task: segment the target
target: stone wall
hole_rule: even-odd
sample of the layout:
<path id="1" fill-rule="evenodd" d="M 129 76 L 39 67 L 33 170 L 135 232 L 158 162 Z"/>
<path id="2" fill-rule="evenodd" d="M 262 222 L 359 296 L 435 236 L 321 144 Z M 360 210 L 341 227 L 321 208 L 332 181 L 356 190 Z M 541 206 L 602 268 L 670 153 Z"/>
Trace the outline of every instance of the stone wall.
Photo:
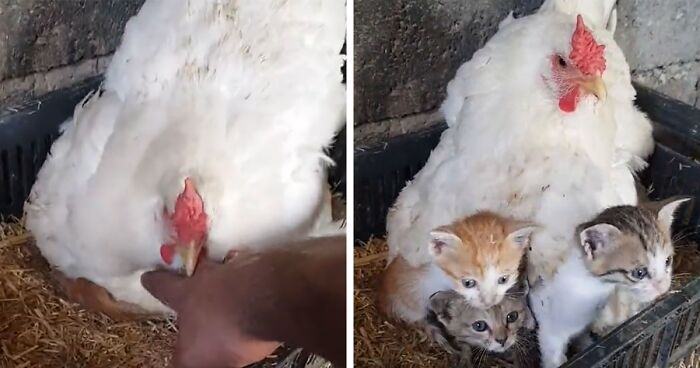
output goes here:
<path id="1" fill-rule="evenodd" d="M 535 11 L 543 0 L 355 0 L 355 93 L 355 125 L 364 125 L 358 136 L 364 131 L 403 131 L 435 118 L 430 112 L 434 111 L 444 97 L 444 88 L 458 66 L 484 44 L 495 31 L 499 21 L 512 10 L 518 15 Z M 126 21 L 137 12 L 144 0 L 0 0 L 0 105 L 5 106 L 57 89 L 103 72 L 120 38 Z M 700 78 L 700 3 L 696 0 L 619 0 L 617 39 L 627 56 L 636 80 L 700 108 L 699 82 Z"/>
<path id="2" fill-rule="evenodd" d="M 144 0 L 0 0 L 0 105 L 7 107 L 26 99 L 66 86 L 103 72 L 109 59 L 120 40 L 126 21 L 137 12 Z"/>
<path id="3" fill-rule="evenodd" d="M 631 67 L 634 79 L 673 97 L 700 108 L 700 2 L 696 0 L 618 0 L 618 23 L 615 37 L 623 50 Z"/>
<path id="4" fill-rule="evenodd" d="M 512 10 L 518 15 L 535 11 L 543 0 L 355 0 L 355 93 L 355 141 L 365 143 L 373 138 L 397 134 L 416 129 L 440 119 L 434 112 L 444 97 L 444 89 L 459 65 L 465 61 L 495 33 L 499 22 Z M 618 20 L 616 38 L 627 56 L 635 79 L 683 101 L 700 107 L 698 81 L 700 77 L 700 3 L 696 0 L 618 0 Z"/>

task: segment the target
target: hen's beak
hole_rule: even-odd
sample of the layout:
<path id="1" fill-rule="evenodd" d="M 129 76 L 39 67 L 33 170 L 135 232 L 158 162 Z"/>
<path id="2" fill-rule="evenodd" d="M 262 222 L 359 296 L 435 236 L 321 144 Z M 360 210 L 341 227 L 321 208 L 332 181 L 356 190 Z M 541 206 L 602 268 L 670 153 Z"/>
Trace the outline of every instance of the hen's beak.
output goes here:
<path id="1" fill-rule="evenodd" d="M 580 84 L 581 88 L 588 93 L 593 94 L 601 103 L 605 102 L 607 96 L 607 92 L 605 84 L 600 76 L 594 76 L 596 77 L 587 78 L 583 80 Z"/>
<path id="2" fill-rule="evenodd" d="M 184 267 L 187 277 L 192 276 L 196 268 L 198 261 L 202 248 L 202 244 L 198 244 L 196 241 L 192 241 L 189 243 L 179 247 L 178 251 Z"/>

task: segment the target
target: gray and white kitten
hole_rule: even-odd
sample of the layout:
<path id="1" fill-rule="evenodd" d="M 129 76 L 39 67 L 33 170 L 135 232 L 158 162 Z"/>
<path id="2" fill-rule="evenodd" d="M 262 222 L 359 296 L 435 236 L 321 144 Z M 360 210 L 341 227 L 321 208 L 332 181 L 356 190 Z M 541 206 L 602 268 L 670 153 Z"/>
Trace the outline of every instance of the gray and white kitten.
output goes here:
<path id="1" fill-rule="evenodd" d="M 622 251 L 607 259 L 607 277 L 615 279 L 618 284 L 591 326 L 591 332 L 597 335 L 604 335 L 637 313 L 670 290 L 674 249 L 671 234 L 673 214 L 679 205 L 689 198 L 673 199 L 665 201 L 646 203 L 637 207 L 629 206 L 618 206 L 606 210 L 587 225 L 604 224 L 611 226 L 612 241 L 619 243 Z"/>
<path id="2" fill-rule="evenodd" d="M 670 281 L 670 258 L 673 252 L 670 242 L 670 230 L 674 212 L 687 198 L 666 203 L 650 204 L 646 207 L 619 206 L 606 209 L 591 220 L 577 227 L 576 232 L 580 249 L 573 249 L 554 277 L 534 287 L 529 293 L 531 306 L 538 323 L 538 336 L 542 366 L 546 368 L 560 367 L 566 360 L 566 351 L 571 339 L 581 334 L 594 323 L 617 288 L 628 291 L 642 302 L 649 302 L 668 289 Z M 638 210 L 641 215 L 634 215 Z"/>
<path id="3" fill-rule="evenodd" d="M 488 309 L 481 309 L 471 306 L 464 297 L 453 290 L 437 292 L 430 297 L 428 323 L 432 327 L 431 334 L 434 341 L 459 360 L 458 366 L 471 366 L 472 346 L 492 352 L 499 353 L 505 352 L 518 341 L 518 333 L 521 328 L 534 329 L 534 320 L 527 304 L 526 290 L 514 293 L 506 294 L 502 302 Z"/>

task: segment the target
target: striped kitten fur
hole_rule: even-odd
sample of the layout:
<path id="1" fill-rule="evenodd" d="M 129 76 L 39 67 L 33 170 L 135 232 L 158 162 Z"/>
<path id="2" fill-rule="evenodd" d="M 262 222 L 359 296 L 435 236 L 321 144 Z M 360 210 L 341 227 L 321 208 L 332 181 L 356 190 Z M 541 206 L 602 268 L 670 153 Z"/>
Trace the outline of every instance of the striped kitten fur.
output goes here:
<path id="1" fill-rule="evenodd" d="M 673 257 L 674 250 L 671 235 L 671 228 L 674 213 L 688 198 L 675 198 L 667 201 L 646 203 L 639 206 L 618 206 L 607 209 L 593 220 L 580 226 L 579 230 L 584 232 L 586 228 L 600 229 L 599 234 L 606 234 L 614 248 L 591 270 L 604 280 L 616 283 L 615 291 L 611 294 L 592 326 L 590 331 L 599 335 L 604 335 L 635 314 L 669 290 L 671 284 Z M 595 247 L 596 235 L 590 243 L 584 246 Z"/>
<path id="2" fill-rule="evenodd" d="M 463 296 L 453 290 L 436 292 L 430 299 L 429 312 L 427 321 L 431 328 L 427 329 L 433 340 L 450 354 L 452 358 L 459 362 L 453 366 L 466 367 L 471 366 L 472 348 L 483 349 L 490 352 L 501 353 L 507 351 L 513 346 L 518 343 L 519 333 L 523 329 L 532 330 L 536 326 L 527 302 L 527 292 L 526 283 L 522 283 L 512 289 L 503 299 L 500 303 L 487 309 L 476 308 L 469 304 Z"/>
<path id="3" fill-rule="evenodd" d="M 644 207 L 623 206 L 606 209 L 592 220 L 577 227 L 576 232 L 579 243 L 578 249 L 573 249 L 554 277 L 532 285 L 529 297 L 538 325 L 538 336 L 543 367 L 554 368 L 566 362 L 566 351 L 571 339 L 584 333 L 599 317 L 617 288 L 630 292 L 640 302 L 648 302 L 667 290 L 670 279 L 670 269 L 666 261 L 674 253 L 670 240 L 670 228 L 675 210 L 686 198 L 666 204 L 650 204 Z"/>

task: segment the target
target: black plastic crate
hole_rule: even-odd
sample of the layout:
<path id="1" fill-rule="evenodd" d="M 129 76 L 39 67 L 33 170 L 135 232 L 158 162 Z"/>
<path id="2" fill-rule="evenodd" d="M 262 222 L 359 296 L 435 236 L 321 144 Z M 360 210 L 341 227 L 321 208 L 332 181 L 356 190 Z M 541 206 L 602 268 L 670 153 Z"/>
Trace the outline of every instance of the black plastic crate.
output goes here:
<path id="1" fill-rule="evenodd" d="M 664 367 L 683 358 L 700 345 L 700 280 L 695 280 L 684 287 L 680 292 L 671 294 L 623 324 L 592 347 L 571 359 L 565 366 L 570 368 L 619 367 Z M 654 122 L 655 152 L 649 160 L 649 166 L 640 177 L 644 185 L 651 190 L 650 199 L 658 199 L 680 194 L 692 196 L 695 200 L 684 206 L 674 225 L 675 230 L 687 232 L 690 239 L 696 242 L 700 241 L 700 236 L 697 232 L 700 227 L 700 138 L 700 110 L 674 100 L 647 88 L 637 85 L 637 104 Z M 359 149 L 355 151 L 354 232 L 355 240 L 364 241 L 373 236 L 385 236 L 386 215 L 402 188 L 422 168 L 447 125 L 441 124 L 423 131 L 399 136 L 383 144 Z"/>
<path id="2" fill-rule="evenodd" d="M 19 217 L 22 215 L 24 203 L 28 196 L 37 174 L 45 159 L 53 142 L 59 135 L 59 127 L 68 117 L 72 116 L 76 104 L 80 102 L 89 92 L 96 89 L 101 82 L 101 78 L 92 78 L 70 88 L 50 93 L 35 101 L 30 101 L 21 106 L 14 108 L 0 108 L 0 214 L 6 217 L 11 215 Z"/>
<path id="3" fill-rule="evenodd" d="M 38 173 L 54 141 L 58 138 L 60 125 L 73 115 L 75 106 L 89 93 L 98 89 L 102 81 L 102 77 L 95 77 L 70 87 L 50 93 L 34 101 L 29 101 L 21 106 L 0 108 L 0 215 L 22 217 L 23 207 Z M 337 136 L 329 155 L 336 163 L 329 172 L 329 182 L 334 190 L 345 195 L 346 139 L 346 132 L 344 128 Z"/>

